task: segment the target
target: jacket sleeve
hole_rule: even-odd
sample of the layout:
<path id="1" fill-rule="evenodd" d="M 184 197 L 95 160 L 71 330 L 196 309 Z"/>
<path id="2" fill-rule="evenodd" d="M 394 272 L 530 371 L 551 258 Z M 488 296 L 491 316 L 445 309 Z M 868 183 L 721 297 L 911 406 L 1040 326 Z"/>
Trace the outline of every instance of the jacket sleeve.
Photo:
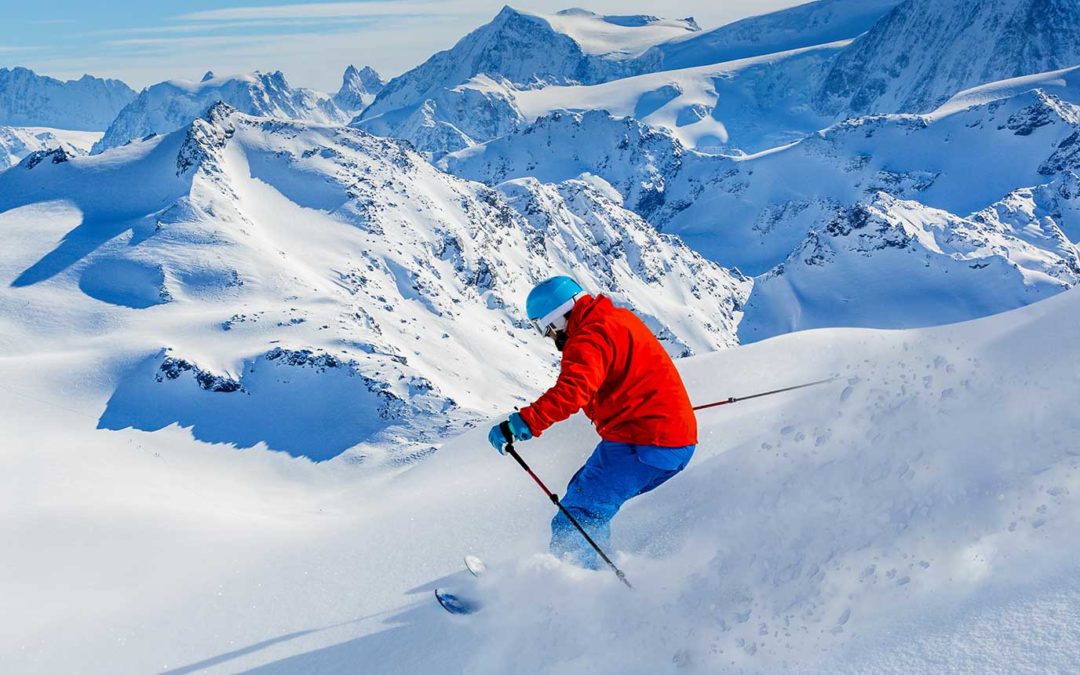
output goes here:
<path id="1" fill-rule="evenodd" d="M 533 403 L 519 412 L 535 436 L 539 436 L 552 425 L 566 419 L 583 408 L 593 397 L 606 378 L 613 355 L 613 347 L 601 336 L 594 333 L 586 333 L 571 337 L 564 349 L 560 374 L 554 386 Z"/>

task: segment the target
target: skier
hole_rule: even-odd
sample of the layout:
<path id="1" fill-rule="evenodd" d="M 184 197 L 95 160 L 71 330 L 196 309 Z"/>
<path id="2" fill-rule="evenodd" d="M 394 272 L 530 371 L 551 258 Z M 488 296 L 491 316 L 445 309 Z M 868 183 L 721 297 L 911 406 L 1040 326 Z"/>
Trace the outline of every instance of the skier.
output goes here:
<path id="1" fill-rule="evenodd" d="M 687 392 L 670 357 L 645 324 L 630 311 L 615 307 L 607 296 L 585 294 L 581 286 L 569 276 L 556 276 L 535 286 L 526 299 L 526 313 L 541 334 L 552 339 L 562 355 L 561 370 L 555 385 L 530 405 L 515 413 L 489 431 L 489 442 L 503 455 L 507 443 L 538 437 L 551 426 L 584 409 L 602 439 L 584 465 L 573 475 L 561 503 L 604 549 L 610 535 L 610 522 L 625 501 L 658 487 L 683 469 L 692 457 L 697 441 L 696 419 Z M 552 521 L 550 550 L 554 555 L 591 569 L 599 569 L 598 556 L 560 511 Z"/>

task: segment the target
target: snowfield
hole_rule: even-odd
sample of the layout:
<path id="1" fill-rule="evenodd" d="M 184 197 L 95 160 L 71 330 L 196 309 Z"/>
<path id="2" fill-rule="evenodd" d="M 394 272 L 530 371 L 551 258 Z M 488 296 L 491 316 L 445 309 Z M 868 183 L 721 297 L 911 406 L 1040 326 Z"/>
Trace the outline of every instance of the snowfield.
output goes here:
<path id="1" fill-rule="evenodd" d="M 1 363 L 5 470 L 0 481 L 0 534 L 13 545 L 0 563 L 0 590 L 21 611 L 4 613 L 2 659 L 13 672 L 140 672 L 483 673 L 530 672 L 711 673 L 728 669 L 746 672 L 1070 672 L 1080 668 L 1075 543 L 1080 517 L 1080 421 L 1077 417 L 1080 292 L 1072 291 L 1014 312 L 943 328 L 903 331 L 819 329 L 679 362 L 696 403 L 832 375 L 840 379 L 829 385 L 703 412 L 701 445 L 686 473 L 626 508 L 616 521 L 614 545 L 636 591 L 627 591 L 611 574 L 570 568 L 543 554 L 552 507 L 517 466 L 489 449 L 479 429 L 450 441 L 437 453 L 411 468 L 372 467 L 339 459 L 316 464 L 257 447 L 246 451 L 193 441 L 189 430 L 173 426 L 155 433 L 95 429 L 110 391 L 100 375 L 102 346 L 93 340 L 14 356 L 9 327 Z M 560 490 L 597 439 L 581 417 L 520 448 L 538 473 Z M 432 587 L 468 584 L 460 556 L 472 552 L 485 558 L 494 570 L 478 584 L 489 607 L 469 618 L 451 618 L 434 603 Z"/>
<path id="2" fill-rule="evenodd" d="M 281 71 L 163 81 L 136 93 L 115 79 L 54 80 L 23 68 L 0 68 L 0 535 L 0 674 L 216 673 L 414 675 L 714 675 L 718 673 L 1080 673 L 1080 120 L 1080 8 L 1075 0 L 822 0 L 704 30 L 691 18 L 502 9 L 491 21 L 393 80 L 349 65 L 335 94 L 290 86 Z M 675 359 L 696 405 L 822 380 L 827 383 L 699 412 L 700 442 L 689 468 L 615 517 L 611 553 L 632 584 L 566 564 L 546 553 L 553 506 L 516 464 L 489 447 L 486 430 L 554 383 L 560 356 L 525 317 L 523 301 L 535 283 L 561 273 L 635 311 Z M 560 492 L 600 439 L 582 414 L 517 448 L 549 486 Z M 439 587 L 482 601 L 479 614 L 452 617 L 434 601 Z M 466 553 L 483 557 L 489 571 L 476 579 L 463 568 Z"/>

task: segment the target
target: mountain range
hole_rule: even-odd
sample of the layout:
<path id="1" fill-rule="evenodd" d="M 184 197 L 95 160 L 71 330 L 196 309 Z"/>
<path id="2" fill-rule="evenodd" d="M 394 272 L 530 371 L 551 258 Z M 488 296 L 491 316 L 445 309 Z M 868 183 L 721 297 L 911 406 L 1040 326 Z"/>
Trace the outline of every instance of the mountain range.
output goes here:
<path id="1" fill-rule="evenodd" d="M 1058 0 L 1010 0 L 1002 3 L 822 0 L 704 31 L 693 19 L 602 15 L 578 9 L 542 14 L 507 8 L 452 47 L 386 83 L 373 69 L 348 67 L 336 95 L 291 86 L 280 72 L 163 82 L 144 89 L 118 111 L 86 160 L 86 148 L 50 132 L 13 127 L 2 134 L 11 168 L 1 176 L 9 209 L 115 193 L 115 212 L 94 203 L 71 239 L 97 242 L 94 248 L 56 248 L 81 296 L 138 312 L 160 312 L 193 299 L 229 317 L 246 315 L 241 298 L 265 274 L 276 280 L 264 306 L 310 295 L 282 280 L 341 300 L 309 303 L 313 318 L 276 317 L 273 325 L 304 336 L 290 348 L 350 364 L 382 395 L 411 401 L 394 383 L 423 377 L 431 384 L 428 408 L 393 414 L 371 434 L 397 428 L 415 444 L 437 436 L 424 422 L 451 408 L 462 425 L 481 413 L 480 397 L 464 395 L 455 385 L 482 377 L 459 365 L 385 366 L 426 336 L 409 327 L 435 318 L 454 324 L 452 309 L 480 291 L 483 318 L 465 324 L 525 328 L 514 298 L 548 269 L 571 269 L 626 304 L 635 303 L 674 355 L 688 355 L 806 328 L 835 326 L 908 327 L 962 320 L 1007 310 L 1059 292 L 1079 282 L 1077 176 L 1080 172 L 1080 113 L 1074 36 L 1080 16 Z M 242 363 L 262 363 L 275 347 L 269 341 L 235 351 L 143 344 L 157 359 L 148 369 L 183 361 L 175 376 L 246 392 Z M 364 250 L 363 261 L 318 248 L 309 255 L 278 213 L 257 206 L 260 201 L 276 201 L 298 221 L 353 228 L 372 239 L 317 239 Z M 13 280 L 19 289 L 53 277 L 48 256 Z M 510 227 L 516 242 L 463 219 L 465 213 Z M 456 195 L 466 212 L 432 203 L 433 184 Z M 383 274 L 374 296 L 341 279 L 375 274 Z M 394 325 L 383 313 L 415 302 L 423 312 Z M 475 346 L 477 337 L 450 323 L 439 334 Z M 461 287 L 444 287 L 449 271 L 428 259 L 450 260 Z M 112 180 L 130 174 L 141 187 L 129 196 Z M 398 213 L 404 203 L 423 206 L 385 222 L 372 214 Z M 341 351 L 359 330 L 363 355 Z M 279 231 L 266 241 L 254 234 L 264 221 Z M 483 377 L 510 392 L 515 378 Z M 343 307 L 369 295 L 360 312 Z M 117 412 L 110 424 L 136 424 Z M 224 346 L 246 331 L 229 329 Z"/>
<path id="2" fill-rule="evenodd" d="M 117 80 L 98 78 L 86 75 L 79 79 L 65 82 L 49 77 L 39 75 L 28 69 L 20 67 L 10 68 L 0 67 L 0 125 L 11 126 L 46 127 L 82 131 L 102 131 L 137 94 L 125 84 Z"/>
<path id="3" fill-rule="evenodd" d="M 350 65 L 344 73 L 342 86 L 334 96 L 308 89 L 291 87 L 281 71 L 222 77 L 209 72 L 197 83 L 186 81 L 163 82 L 144 89 L 135 99 L 121 110 L 105 131 L 104 136 L 92 149 L 95 154 L 139 138 L 172 131 L 192 121 L 213 104 L 220 101 L 249 114 L 326 123 L 344 123 L 379 91 L 383 84 L 377 73 L 369 68 L 359 71 Z"/>

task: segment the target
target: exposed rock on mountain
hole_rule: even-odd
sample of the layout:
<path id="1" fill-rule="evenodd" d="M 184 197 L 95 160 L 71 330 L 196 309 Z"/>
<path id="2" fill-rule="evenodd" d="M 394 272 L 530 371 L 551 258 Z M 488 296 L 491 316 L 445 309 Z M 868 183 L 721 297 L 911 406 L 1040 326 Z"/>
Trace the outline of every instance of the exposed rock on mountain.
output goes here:
<path id="1" fill-rule="evenodd" d="M 1074 0 L 906 0 L 839 55 L 817 97 L 816 106 L 830 114 L 855 115 L 879 112 L 930 112 L 958 92 L 988 82 L 1060 69 L 1080 64 L 1080 9 Z"/>
<path id="2" fill-rule="evenodd" d="M 98 132 L 85 132 L 45 128 L 21 127 L 8 127 L 0 126 L 0 171 L 17 163 L 31 153 L 53 149 L 62 149 L 68 156 L 86 155 L 94 143 L 102 136 Z"/>
<path id="3" fill-rule="evenodd" d="M 342 85 L 333 98 L 334 103 L 346 114 L 355 115 L 372 102 L 385 86 L 385 83 L 377 72 L 369 66 L 365 66 L 358 71 L 353 65 L 349 65 L 344 72 Z"/>

